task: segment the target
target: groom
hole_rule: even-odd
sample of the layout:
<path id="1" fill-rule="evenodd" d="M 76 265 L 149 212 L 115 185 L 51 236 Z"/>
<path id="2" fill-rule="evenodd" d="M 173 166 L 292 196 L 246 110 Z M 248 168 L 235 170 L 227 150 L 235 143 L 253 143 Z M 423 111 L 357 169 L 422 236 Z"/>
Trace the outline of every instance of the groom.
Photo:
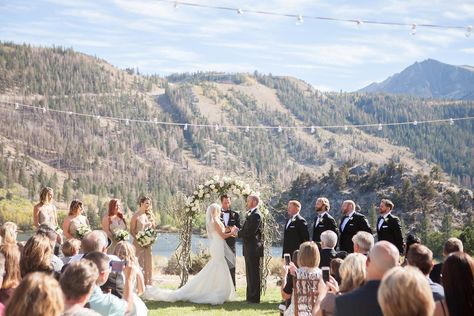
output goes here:
<path id="1" fill-rule="evenodd" d="M 230 231 L 231 226 L 235 226 L 240 229 L 241 228 L 240 221 L 239 213 L 231 210 L 231 197 L 225 194 L 220 197 L 222 206 L 221 215 L 221 220 L 226 228 L 226 231 Z M 232 251 L 235 256 L 236 254 L 236 237 L 229 237 L 225 239 L 227 244 Z M 235 267 L 229 268 L 234 286 L 236 286 L 235 277 Z"/>
<path id="2" fill-rule="evenodd" d="M 248 211 L 247 212 L 246 220 L 242 228 L 238 233 L 238 237 L 243 240 L 243 254 L 245 259 L 246 275 L 247 286 L 246 293 L 246 299 L 248 303 L 260 303 L 260 291 L 261 287 L 260 280 L 260 259 L 263 255 L 262 226 L 262 218 L 261 214 L 258 210 L 260 199 L 257 195 L 252 194 L 247 197 L 246 206 Z"/>

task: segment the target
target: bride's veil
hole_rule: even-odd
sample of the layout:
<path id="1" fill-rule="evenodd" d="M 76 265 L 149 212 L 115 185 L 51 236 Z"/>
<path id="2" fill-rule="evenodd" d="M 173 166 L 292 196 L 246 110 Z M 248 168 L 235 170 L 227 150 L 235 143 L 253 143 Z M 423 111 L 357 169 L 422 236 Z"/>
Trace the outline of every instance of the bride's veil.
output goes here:
<path id="1" fill-rule="evenodd" d="M 215 229 L 213 223 L 213 214 L 215 211 L 219 211 L 221 208 L 217 203 L 213 203 L 207 208 L 206 213 L 206 229 L 209 242 L 211 248 L 211 243 L 213 243 L 213 237 L 214 239 L 213 233 Z M 224 256 L 228 265 L 230 269 L 235 268 L 236 256 L 231 249 L 223 239 L 222 240 L 223 247 L 224 252 Z"/>

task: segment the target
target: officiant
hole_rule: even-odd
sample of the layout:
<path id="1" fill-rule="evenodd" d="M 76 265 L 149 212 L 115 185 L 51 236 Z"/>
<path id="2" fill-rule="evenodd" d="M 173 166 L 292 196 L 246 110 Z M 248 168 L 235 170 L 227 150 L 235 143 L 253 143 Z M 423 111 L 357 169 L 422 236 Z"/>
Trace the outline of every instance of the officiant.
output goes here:
<path id="1" fill-rule="evenodd" d="M 225 194 L 220 197 L 222 207 L 221 214 L 221 220 L 226 228 L 226 232 L 230 232 L 230 227 L 235 226 L 241 229 L 240 221 L 240 217 L 238 212 L 231 210 L 231 197 Z M 229 237 L 225 239 L 227 244 L 231 249 L 235 256 L 236 254 L 236 237 Z M 236 286 L 235 275 L 235 267 L 229 268 L 234 286 Z"/>

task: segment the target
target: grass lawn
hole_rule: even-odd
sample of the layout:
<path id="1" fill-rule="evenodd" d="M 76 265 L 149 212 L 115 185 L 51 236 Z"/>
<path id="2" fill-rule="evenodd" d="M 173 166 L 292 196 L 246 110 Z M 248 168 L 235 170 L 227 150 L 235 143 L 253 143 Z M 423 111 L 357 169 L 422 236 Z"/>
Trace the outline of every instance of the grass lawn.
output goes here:
<path id="1" fill-rule="evenodd" d="M 279 315 L 278 306 L 281 301 L 280 290 L 278 287 L 269 287 L 266 292 L 261 298 L 261 304 L 247 304 L 245 301 L 245 287 L 239 287 L 237 290 L 237 301 L 233 302 L 229 302 L 216 306 L 204 304 L 196 304 L 185 302 L 167 303 L 169 302 L 145 302 L 150 311 L 149 316 L 158 315 L 177 315 L 181 316 L 190 315 L 236 315 L 240 316 L 253 315 Z"/>

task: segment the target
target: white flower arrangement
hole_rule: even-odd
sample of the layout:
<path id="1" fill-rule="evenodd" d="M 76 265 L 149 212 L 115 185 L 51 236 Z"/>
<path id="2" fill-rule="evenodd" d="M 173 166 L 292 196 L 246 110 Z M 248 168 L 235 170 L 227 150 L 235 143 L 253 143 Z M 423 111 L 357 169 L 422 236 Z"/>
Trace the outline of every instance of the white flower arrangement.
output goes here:
<path id="1" fill-rule="evenodd" d="M 129 232 L 126 230 L 118 229 L 113 232 L 113 236 L 116 241 L 128 241 L 129 239 Z"/>
<path id="2" fill-rule="evenodd" d="M 80 225 L 77 229 L 75 235 L 75 237 L 82 240 L 86 234 L 87 235 L 91 231 L 90 227 L 87 225 Z"/>
<path id="3" fill-rule="evenodd" d="M 63 235 L 63 230 L 58 226 L 56 226 L 54 230 L 55 230 L 55 232 L 59 235 Z"/>
<path id="4" fill-rule="evenodd" d="M 136 236 L 135 235 L 138 244 L 142 247 L 148 247 L 150 246 L 156 241 L 158 232 L 154 229 L 152 228 L 148 228 L 143 231 L 138 232 Z"/>

